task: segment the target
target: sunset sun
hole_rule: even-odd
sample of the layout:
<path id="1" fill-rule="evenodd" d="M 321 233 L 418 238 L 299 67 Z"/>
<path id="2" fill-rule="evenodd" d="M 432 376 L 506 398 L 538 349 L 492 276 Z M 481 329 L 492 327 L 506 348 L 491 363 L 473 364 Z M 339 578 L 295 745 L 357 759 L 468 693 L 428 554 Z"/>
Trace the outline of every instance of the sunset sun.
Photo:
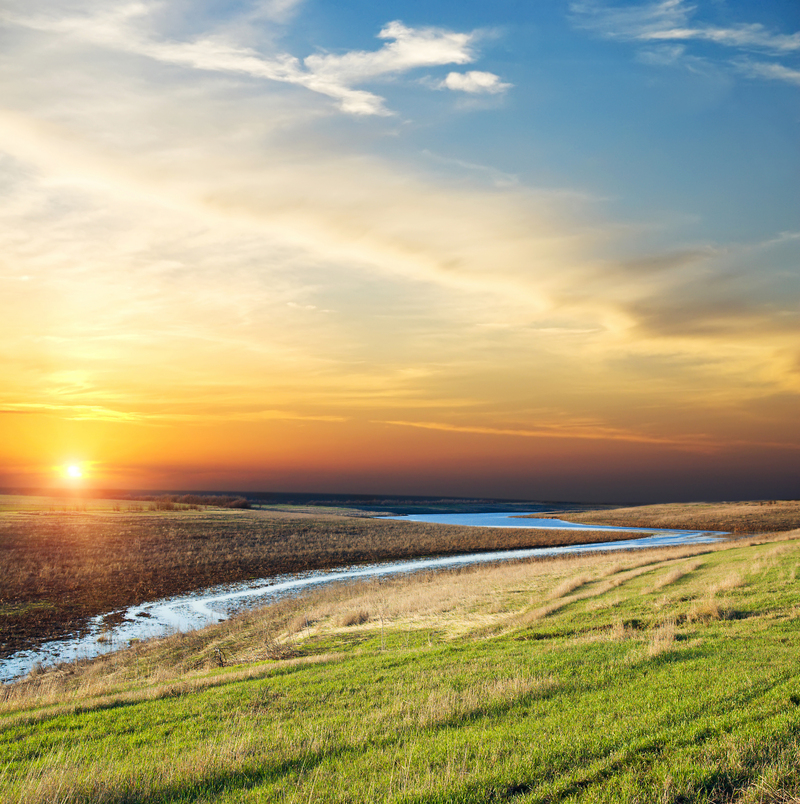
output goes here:
<path id="1" fill-rule="evenodd" d="M 69 465 L 66 470 L 68 477 L 74 479 L 78 479 L 82 477 L 82 471 L 79 465 Z"/>

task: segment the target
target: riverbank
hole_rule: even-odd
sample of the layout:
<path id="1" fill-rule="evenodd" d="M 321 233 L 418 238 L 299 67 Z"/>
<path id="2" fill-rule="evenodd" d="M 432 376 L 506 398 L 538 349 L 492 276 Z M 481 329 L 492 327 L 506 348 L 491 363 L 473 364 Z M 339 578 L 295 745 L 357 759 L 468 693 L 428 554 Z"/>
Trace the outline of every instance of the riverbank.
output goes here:
<path id="1" fill-rule="evenodd" d="M 580 531 L 476 528 L 392 521 L 325 513 L 228 510 L 153 511 L 126 501 L 102 500 L 69 505 L 63 500 L 0 497 L 0 656 L 4 657 L 69 633 L 85 630 L 91 617 L 134 605 L 218 585 L 303 571 L 433 555 L 455 555 L 481 551 L 554 546 L 638 538 L 641 534 Z"/>
<path id="2" fill-rule="evenodd" d="M 245 802 L 480 802 L 506 800 L 525 802 L 780 802 L 800 795 L 800 686 L 796 647 L 800 631 L 800 542 L 797 533 L 715 545 L 514 564 L 324 589 L 197 632 L 146 644 L 93 661 L 38 674 L 8 688 L 0 709 L 0 791 L 7 802 Z"/>

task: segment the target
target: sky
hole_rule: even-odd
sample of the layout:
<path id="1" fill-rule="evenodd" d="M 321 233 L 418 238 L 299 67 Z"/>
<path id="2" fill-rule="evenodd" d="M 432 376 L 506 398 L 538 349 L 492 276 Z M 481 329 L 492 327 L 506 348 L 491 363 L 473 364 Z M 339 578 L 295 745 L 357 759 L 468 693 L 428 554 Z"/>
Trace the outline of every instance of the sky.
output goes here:
<path id="1" fill-rule="evenodd" d="M 800 7 L 795 0 L 608 2 L 597 0 L 334 2 L 323 0 L 5 0 L 0 8 L 0 486 L 239 490 L 479 496 L 552 500 L 621 501 L 798 498 L 800 452 Z"/>

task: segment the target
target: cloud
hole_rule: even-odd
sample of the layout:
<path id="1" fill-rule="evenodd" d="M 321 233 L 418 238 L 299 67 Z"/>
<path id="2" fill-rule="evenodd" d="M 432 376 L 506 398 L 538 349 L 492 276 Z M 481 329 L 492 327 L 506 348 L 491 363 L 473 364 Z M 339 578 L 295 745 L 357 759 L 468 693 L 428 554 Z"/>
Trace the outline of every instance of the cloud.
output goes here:
<path id="1" fill-rule="evenodd" d="M 251 19 L 264 19 L 280 23 L 284 23 L 292 18 L 303 4 L 306 0 L 261 0 L 261 2 L 257 3 L 251 15 Z"/>
<path id="2" fill-rule="evenodd" d="M 789 35 L 774 34 L 769 32 L 760 24 L 744 24 L 731 28 L 702 27 L 655 30 L 640 33 L 636 38 L 643 40 L 663 41 L 668 40 L 703 40 L 730 47 L 745 49 L 764 49 L 782 52 L 795 52 L 800 50 L 800 33 Z"/>
<path id="3" fill-rule="evenodd" d="M 756 23 L 723 27 L 708 25 L 691 25 L 689 21 L 698 7 L 681 0 L 664 0 L 659 2 L 627 7 L 614 7 L 595 2 L 574 2 L 570 7 L 574 19 L 579 26 L 599 33 L 610 38 L 634 40 L 641 42 L 703 40 L 731 47 L 747 49 L 765 49 L 780 52 L 800 52 L 800 32 L 788 35 L 770 32 L 762 24 Z"/>
<path id="4" fill-rule="evenodd" d="M 440 87 L 475 94 L 496 94 L 504 92 L 513 85 L 507 83 L 503 83 L 498 76 L 492 73 L 479 71 L 469 71 L 465 73 L 450 72 L 440 84 Z"/>
<path id="5" fill-rule="evenodd" d="M 174 413 L 174 421 L 251 421 L 274 417 L 282 421 L 407 420 L 413 407 L 423 420 L 449 419 L 456 408 L 479 412 L 474 418 L 497 431 L 543 434 L 530 400 L 551 397 L 553 406 L 597 408 L 593 428 L 560 428 L 569 437 L 625 438 L 627 423 L 597 400 L 641 392 L 649 405 L 703 404 L 710 384 L 739 399 L 796 383 L 779 352 L 795 341 L 769 327 L 777 299 L 790 303 L 791 294 L 774 282 L 771 259 L 757 258 L 766 283 L 757 299 L 743 283 L 725 290 L 733 315 L 712 306 L 732 255 L 701 242 L 634 259 L 625 243 L 634 228 L 602 219 L 597 199 L 573 191 L 539 190 L 485 166 L 447 156 L 448 173 L 375 154 L 374 132 L 388 129 L 379 118 L 368 133 L 360 122 L 343 118 L 332 135 L 318 124 L 320 94 L 292 90 L 296 75 L 328 83 L 323 95 L 381 110 L 382 98 L 353 89 L 361 81 L 397 78 L 407 70 L 476 58 L 476 36 L 390 23 L 380 49 L 285 60 L 218 35 L 193 38 L 157 23 L 148 6 L 90 7 L 82 27 L 72 7 L 67 28 L 57 6 L 49 17 L 8 38 L 0 59 L 0 150 L 0 350 L 3 409 L 21 400 L 61 417 L 152 422 Z M 678 365 L 671 387 L 652 392 L 643 368 L 665 353 Z M 640 361 L 632 368 L 613 368 L 631 353 Z M 688 320 L 679 306 L 687 296 L 693 302 Z M 238 81 L 263 70 L 266 80 Z M 480 427 L 465 416 L 453 426 Z M 701 379 L 684 367 L 702 364 Z M 789 234 L 780 249 L 798 243 Z"/>
<path id="6" fill-rule="evenodd" d="M 760 242 L 730 245 L 725 248 L 709 246 L 644 257 L 605 266 L 593 281 L 586 281 L 583 292 L 590 293 L 594 287 L 604 287 L 606 293 L 617 296 L 616 306 L 627 323 L 628 336 L 656 352 L 669 353 L 670 347 L 693 354 L 705 364 L 726 363 L 736 355 L 736 360 L 772 382 L 780 375 L 785 388 L 800 389 L 800 377 L 791 365 L 790 355 L 795 341 L 800 290 L 779 266 L 796 264 L 795 233 L 790 233 Z M 761 368 L 753 359 L 756 354 L 769 355 Z M 771 269 L 753 274 L 753 265 L 772 265 Z M 702 343 L 719 350 L 703 348 Z"/>
<path id="7" fill-rule="evenodd" d="M 20 415 L 53 415 L 71 420 L 85 420 L 115 422 L 137 422 L 142 421 L 144 417 L 140 414 L 110 409 L 102 407 L 76 404 L 72 405 L 44 404 L 26 403 L 22 404 L 4 403 L 0 413 Z"/>
<path id="8" fill-rule="evenodd" d="M 644 63 L 659 66 L 667 66 L 679 62 L 686 52 L 686 45 L 664 45 L 643 49 L 638 53 L 638 59 Z"/>
<path id="9" fill-rule="evenodd" d="M 435 153 L 425 148 L 421 154 L 438 164 L 455 167 L 460 172 L 466 171 L 488 178 L 494 186 L 507 188 L 520 186 L 520 176 L 496 169 L 490 165 L 479 164 Z M 584 202 L 590 199 L 583 197 Z"/>
<path id="10" fill-rule="evenodd" d="M 703 63 L 708 63 L 709 55 L 699 56 L 690 53 L 689 44 L 695 42 L 708 42 L 743 53 L 766 52 L 787 57 L 800 53 L 800 31 L 790 34 L 771 31 L 759 23 L 740 24 L 724 26 L 698 23 L 693 20 L 699 7 L 680 0 L 670 0 L 623 7 L 607 5 L 596 0 L 580 0 L 570 5 L 572 20 L 577 27 L 591 31 L 609 39 L 634 42 L 642 45 L 637 55 L 638 61 L 655 66 L 669 66 L 681 64 L 693 72 L 705 72 L 702 68 Z M 753 78 L 776 80 L 800 86 L 800 70 L 783 64 L 752 61 L 748 56 L 726 61 L 726 66 Z"/>
<path id="11" fill-rule="evenodd" d="M 653 34 L 685 26 L 693 7 L 686 6 L 683 0 L 666 0 L 662 2 L 622 7 L 609 6 L 594 0 L 587 0 L 583 2 L 574 2 L 569 5 L 573 21 L 581 28 L 591 30 L 612 38 L 647 39 Z"/>
<path id="12" fill-rule="evenodd" d="M 309 71 L 319 77 L 328 76 L 339 82 L 354 83 L 389 74 L 403 72 L 420 67 L 453 64 L 466 64 L 474 60 L 473 44 L 476 38 L 476 33 L 457 33 L 435 28 L 412 29 L 399 21 L 389 22 L 379 33 L 378 37 L 389 42 L 378 51 L 352 51 L 341 55 L 319 54 L 307 57 L 303 62 Z"/>
<path id="13" fill-rule="evenodd" d="M 706 436 L 699 434 L 679 439 L 669 438 L 604 426 L 599 423 L 571 423 L 541 424 L 530 429 L 502 428 L 486 426 L 458 425 L 443 422 L 399 421 L 376 422 L 390 425 L 462 433 L 530 438 L 545 438 L 623 441 L 637 443 L 656 444 L 698 451 L 705 451 L 716 446 Z"/>
<path id="14" fill-rule="evenodd" d="M 470 398 L 470 388 L 430 393 L 431 378 L 474 360 L 464 346 L 476 343 L 475 323 L 502 314 L 513 327 L 547 306 L 548 288 L 577 270 L 585 231 L 559 198 L 516 189 L 486 190 L 469 183 L 449 186 L 383 160 L 271 137 L 272 121 L 252 97 L 239 99 L 196 84 L 187 103 L 183 88 L 154 75 L 142 92 L 140 77 L 97 70 L 91 58 L 81 63 L 68 53 L 78 91 L 65 92 L 58 82 L 61 61 L 40 67 L 48 93 L 14 99 L 28 110 L 0 117 L 0 149 L 15 156 L 0 160 L 0 252 L 9 268 L 0 271 L 0 298 L 7 300 L 0 318 L 0 362 L 13 376 L 0 401 L 59 405 L 65 419 L 77 405 L 82 417 L 111 421 L 120 403 L 141 421 L 154 421 L 147 410 L 155 397 L 186 405 L 195 400 L 230 411 L 231 422 L 257 399 L 302 416 L 344 415 L 355 407 L 435 407 L 441 399 Z M 57 366 L 70 366 L 85 379 L 79 384 L 53 377 Z M 61 122 L 47 121 L 47 112 L 67 97 Z M 91 76 L 91 92 L 76 76 L 78 64 Z M 280 99 L 269 99 L 279 113 Z"/>
<path id="15" fill-rule="evenodd" d="M 478 32 L 462 33 L 433 27 L 411 28 L 398 21 L 389 22 L 377 35 L 387 43 L 376 51 L 351 51 L 341 54 L 319 53 L 302 59 L 287 53 L 265 55 L 250 47 L 244 47 L 232 38 L 236 27 L 229 24 L 222 33 L 211 33 L 185 41 L 163 38 L 149 28 L 147 22 L 159 8 L 158 4 L 135 2 L 113 7 L 88 3 L 70 17 L 56 13 L 7 12 L 1 16 L 8 23 L 40 31 L 56 33 L 114 51 L 144 56 L 158 62 L 211 72 L 238 74 L 302 87 L 337 101 L 341 110 L 354 115 L 389 115 L 384 98 L 372 92 L 356 88 L 357 84 L 400 75 L 419 68 L 471 63 L 477 57 L 475 48 Z M 474 72 L 461 79 L 454 79 L 454 88 L 472 92 L 499 92 L 507 87 L 489 73 Z M 293 13 L 297 3 L 276 0 L 261 7 L 260 16 L 271 21 Z M 250 14 L 251 22 L 259 16 Z"/>
<path id="16" fill-rule="evenodd" d="M 704 246 L 639 256 L 617 262 L 618 269 L 629 276 L 633 274 L 643 277 L 663 274 L 669 271 L 674 276 L 676 272 L 689 268 L 694 269 L 697 265 L 724 253 L 723 249 Z M 610 267 L 605 267 L 607 273 Z"/>
<path id="17" fill-rule="evenodd" d="M 749 60 L 743 60 L 736 63 L 743 73 L 752 77 L 759 78 L 782 81 L 800 86 L 800 70 L 787 67 L 777 63 L 773 63 L 757 62 Z"/>

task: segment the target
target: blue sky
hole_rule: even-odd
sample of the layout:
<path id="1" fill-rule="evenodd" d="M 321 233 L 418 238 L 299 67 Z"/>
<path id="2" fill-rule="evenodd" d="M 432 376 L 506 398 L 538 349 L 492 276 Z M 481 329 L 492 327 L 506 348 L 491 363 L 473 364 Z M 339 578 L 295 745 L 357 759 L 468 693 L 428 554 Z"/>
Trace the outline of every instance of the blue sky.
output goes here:
<path id="1" fill-rule="evenodd" d="M 0 412 L 10 435 L 0 459 L 0 480 L 44 482 L 67 460 L 93 466 L 98 481 L 130 485 L 235 486 L 422 491 L 394 436 L 399 430 L 439 467 L 423 482 L 442 491 L 573 497 L 592 492 L 591 474 L 574 475 L 576 456 L 606 466 L 622 447 L 640 450 L 602 494 L 624 493 L 634 465 L 645 495 L 648 472 L 668 464 L 687 494 L 719 467 L 740 466 L 739 489 L 754 458 L 774 468 L 763 489 L 778 489 L 800 454 L 797 402 L 800 391 L 800 202 L 800 5 L 788 2 L 484 2 L 336 3 L 296 0 L 229 3 L 168 0 L 9 0 L 0 13 L 0 338 Z M 155 434 L 170 431 L 177 445 L 198 444 L 198 429 L 210 434 L 208 450 L 166 461 Z M 332 457 L 358 443 L 345 468 Z"/>
<path id="2" fill-rule="evenodd" d="M 427 94 L 414 84 L 423 76 L 444 77 L 454 65 L 413 71 L 396 83 L 364 84 L 383 96 L 407 127 L 397 149 L 413 160 L 425 149 L 506 172 L 531 185 L 572 189 L 596 196 L 617 213 L 639 219 L 647 215 L 681 215 L 699 220 L 687 237 L 763 237 L 776 230 L 792 228 L 797 219 L 798 116 L 799 52 L 800 9 L 793 3 L 634 3 L 622 7 L 599 3 L 498 3 L 449 4 L 349 4 L 343 13 L 321 3 L 304 6 L 310 20 L 298 24 L 300 36 L 288 36 L 298 53 L 310 53 L 320 47 L 336 52 L 351 48 L 375 49 L 377 33 L 388 20 L 400 16 L 408 26 L 439 25 L 452 30 L 482 32 L 475 45 L 475 65 L 514 85 L 499 98 L 461 98 Z M 717 33 L 718 42 L 703 38 Z"/>

